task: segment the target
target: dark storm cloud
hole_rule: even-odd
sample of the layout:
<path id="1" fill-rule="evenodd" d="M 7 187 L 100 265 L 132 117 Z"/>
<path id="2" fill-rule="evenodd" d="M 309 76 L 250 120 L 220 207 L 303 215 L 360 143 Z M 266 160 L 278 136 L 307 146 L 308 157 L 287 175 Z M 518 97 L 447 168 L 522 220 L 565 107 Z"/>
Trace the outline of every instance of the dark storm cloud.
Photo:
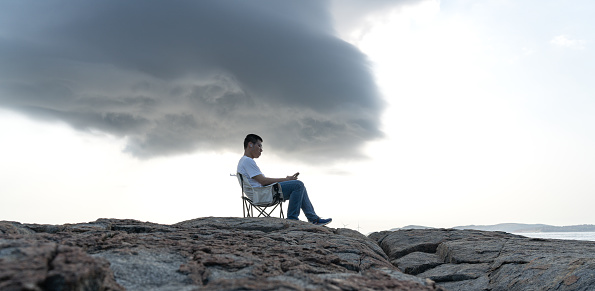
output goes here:
<path id="1" fill-rule="evenodd" d="M 205 150 L 241 150 L 242 139 L 248 132 L 262 135 L 268 147 L 280 153 L 290 151 L 295 158 L 337 158 L 357 155 L 364 142 L 380 137 L 379 121 L 383 103 L 377 92 L 366 56 L 353 46 L 336 37 L 328 2 L 315 0 L 309 1 L 64 1 L 18 1 L 0 2 L 0 106 L 20 111 L 37 118 L 62 120 L 81 130 L 98 130 L 127 138 L 129 152 L 136 156 L 147 157 Z"/>

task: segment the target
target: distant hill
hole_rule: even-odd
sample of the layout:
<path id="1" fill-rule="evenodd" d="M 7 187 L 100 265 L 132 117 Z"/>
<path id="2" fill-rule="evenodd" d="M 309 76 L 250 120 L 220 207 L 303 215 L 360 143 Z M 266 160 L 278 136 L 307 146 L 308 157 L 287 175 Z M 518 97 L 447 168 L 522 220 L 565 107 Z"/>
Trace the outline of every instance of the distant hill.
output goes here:
<path id="1" fill-rule="evenodd" d="M 500 223 L 502 224 L 490 225 L 477 225 L 457 226 L 451 228 L 460 230 L 467 229 L 489 231 L 501 231 L 511 233 L 519 233 L 542 232 L 595 232 L 595 225 L 590 224 L 567 226 L 555 226 L 543 224 L 532 224 L 510 223 Z M 432 227 L 413 225 L 410 225 L 400 228 L 391 229 L 391 231 L 402 229 L 432 229 Z"/>
<path id="2" fill-rule="evenodd" d="M 541 224 L 531 224 L 509 223 L 501 223 L 503 224 L 489 225 L 473 225 L 452 227 L 455 229 L 471 229 L 475 230 L 496 231 L 501 231 L 511 233 L 518 233 L 541 232 L 595 232 L 595 225 L 584 225 L 562 226 L 556 226 Z"/>
<path id="3" fill-rule="evenodd" d="M 430 227 L 414 225 L 409 225 L 401 228 L 402 229 L 434 229 L 434 227 Z"/>
<path id="4" fill-rule="evenodd" d="M 391 231 L 402 230 L 409 229 L 436 229 L 433 227 L 422 226 L 416 225 L 410 225 L 399 228 L 394 228 L 387 231 Z"/>

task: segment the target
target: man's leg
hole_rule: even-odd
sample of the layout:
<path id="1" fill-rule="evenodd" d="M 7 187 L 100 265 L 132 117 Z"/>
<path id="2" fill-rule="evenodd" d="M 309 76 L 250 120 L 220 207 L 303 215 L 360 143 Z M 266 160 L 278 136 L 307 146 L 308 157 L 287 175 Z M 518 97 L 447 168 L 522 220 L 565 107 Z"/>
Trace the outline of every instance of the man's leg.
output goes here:
<path id="1" fill-rule="evenodd" d="M 307 191 L 302 181 L 297 180 L 293 180 L 279 183 L 281 187 L 285 200 L 289 200 L 289 203 L 287 213 L 287 219 L 293 219 L 298 220 L 300 209 L 304 211 L 305 216 L 307 217 L 308 221 L 314 221 L 320 218 L 316 214 L 312 205 L 309 199 Z"/>

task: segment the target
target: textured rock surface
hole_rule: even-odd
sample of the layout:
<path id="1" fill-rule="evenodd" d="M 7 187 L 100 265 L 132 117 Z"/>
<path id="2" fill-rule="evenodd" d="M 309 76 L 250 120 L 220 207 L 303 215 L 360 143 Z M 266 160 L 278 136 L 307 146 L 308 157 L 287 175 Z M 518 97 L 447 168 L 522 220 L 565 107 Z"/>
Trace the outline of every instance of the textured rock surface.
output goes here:
<path id="1" fill-rule="evenodd" d="M 52 242 L 46 238 L 35 240 L 24 238 L 0 238 L 0 290 L 124 290 L 116 282 L 109 268 L 109 263 L 104 260 L 92 258 L 79 248 L 62 245 Z"/>
<path id="2" fill-rule="evenodd" d="M 383 251 L 375 242 L 352 230 L 320 227 L 307 223 L 271 218 L 202 218 L 171 225 L 161 225 L 130 220 L 101 219 L 94 222 L 68 225 L 41 225 L 0 222 L 0 290 L 196 290 L 200 289 L 225 290 L 440 290 L 432 281 L 404 274 L 392 265 Z"/>
<path id="3" fill-rule="evenodd" d="M 427 229 L 423 230 L 411 229 L 410 230 L 388 231 L 374 233 L 369 236 L 379 244 L 389 257 L 390 261 L 406 273 L 433 280 L 439 285 L 451 290 L 595 290 L 595 242 L 581 241 L 533 239 L 501 232 L 489 232 L 469 230 L 437 229 Z"/>

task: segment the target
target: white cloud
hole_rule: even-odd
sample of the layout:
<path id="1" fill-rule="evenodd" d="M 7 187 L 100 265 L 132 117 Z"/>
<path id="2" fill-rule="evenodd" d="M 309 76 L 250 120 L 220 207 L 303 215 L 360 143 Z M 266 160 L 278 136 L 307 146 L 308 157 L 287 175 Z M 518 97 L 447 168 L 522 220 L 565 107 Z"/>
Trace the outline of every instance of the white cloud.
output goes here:
<path id="1" fill-rule="evenodd" d="M 530 48 L 524 47 L 522 48 L 523 54 L 523 55 L 528 56 L 533 55 L 535 54 L 535 50 L 534 50 Z"/>
<path id="2" fill-rule="evenodd" d="M 558 35 L 551 40 L 550 43 L 557 46 L 569 48 L 574 49 L 581 50 L 586 48 L 586 40 L 578 39 L 574 39 L 565 35 Z"/>

